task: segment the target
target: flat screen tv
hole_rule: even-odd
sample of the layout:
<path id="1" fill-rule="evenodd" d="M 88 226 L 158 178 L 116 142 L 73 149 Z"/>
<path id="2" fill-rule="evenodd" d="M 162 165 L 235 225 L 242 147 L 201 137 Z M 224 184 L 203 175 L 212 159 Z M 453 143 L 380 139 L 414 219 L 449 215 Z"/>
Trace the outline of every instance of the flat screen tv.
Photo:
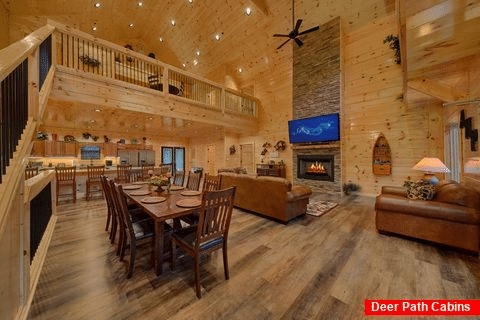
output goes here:
<path id="1" fill-rule="evenodd" d="M 297 143 L 320 143 L 332 141 L 336 141 L 340 140 L 339 113 L 307 118 L 288 121 L 289 129 L 289 135 L 290 143 L 294 144 Z"/>
<path id="2" fill-rule="evenodd" d="M 81 159 L 83 160 L 100 159 L 100 147 L 96 146 L 83 146 L 85 147 L 81 147 Z"/>

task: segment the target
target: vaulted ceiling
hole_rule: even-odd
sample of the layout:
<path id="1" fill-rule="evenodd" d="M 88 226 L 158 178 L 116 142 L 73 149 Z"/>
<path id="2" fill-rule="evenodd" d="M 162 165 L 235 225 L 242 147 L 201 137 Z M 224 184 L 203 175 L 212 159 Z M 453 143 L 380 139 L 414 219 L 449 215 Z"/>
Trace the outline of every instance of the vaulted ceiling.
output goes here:
<path id="1" fill-rule="evenodd" d="M 135 50 L 147 54 L 152 51 L 159 60 L 181 67 L 185 63 L 186 69 L 203 76 L 209 76 L 220 70 L 226 74 L 233 74 L 241 81 L 242 77 L 250 77 L 266 68 L 282 39 L 271 37 L 275 33 L 288 33 L 292 27 L 292 0 L 190 0 L 136 0 L 44 0 L 1 0 L 10 12 L 12 20 L 42 17 L 47 17 L 121 45 L 132 44 Z M 394 0 L 352 0 L 346 1 L 296 0 L 295 5 L 295 18 L 303 18 L 303 29 L 324 23 L 336 16 L 344 18 L 346 29 L 353 29 L 395 10 Z M 244 73 L 236 75 L 238 67 L 242 67 Z M 215 34 L 221 34 L 220 42 L 215 40 Z M 245 12 L 246 7 L 253 11 L 249 16 Z M 199 62 L 197 66 L 192 65 L 195 59 Z M 96 26 L 96 31 L 92 31 L 92 26 Z M 171 26 L 174 19 L 176 26 Z M 98 2 L 100 7 L 94 6 Z"/>

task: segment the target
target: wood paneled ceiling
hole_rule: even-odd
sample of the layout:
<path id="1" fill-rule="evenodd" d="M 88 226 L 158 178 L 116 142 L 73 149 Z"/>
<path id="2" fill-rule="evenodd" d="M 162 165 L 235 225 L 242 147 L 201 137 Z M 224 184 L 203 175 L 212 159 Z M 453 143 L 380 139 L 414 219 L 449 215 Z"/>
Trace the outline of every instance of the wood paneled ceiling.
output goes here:
<path id="1" fill-rule="evenodd" d="M 282 39 L 271 37 L 275 33 L 287 33 L 292 27 L 291 0 L 192 0 L 192 4 L 187 0 L 73 0 L 0 0 L 4 2 L 13 19 L 38 16 L 47 17 L 121 45 L 132 44 L 135 50 L 147 54 L 152 51 L 159 60 L 181 67 L 184 62 L 188 70 L 203 76 L 213 75 L 217 72 L 236 71 L 240 65 L 244 70 L 243 75 L 238 75 L 241 82 L 241 77 L 252 77 L 270 61 L 269 56 L 276 54 L 276 48 Z M 336 16 L 342 16 L 347 29 L 353 29 L 394 11 L 395 7 L 395 0 L 358 0 L 340 1 L 296 0 L 295 5 L 295 16 L 304 20 L 302 27 L 307 28 L 324 23 Z M 249 6 L 253 13 L 248 17 L 243 10 Z M 215 41 L 213 36 L 220 32 L 222 36 L 221 41 Z M 195 58 L 199 62 L 196 66 L 192 65 Z M 99 8 L 94 7 L 97 1 L 101 4 Z M 171 23 L 172 19 L 177 23 L 174 27 Z M 138 6 L 138 1 L 142 1 L 142 7 Z M 91 31 L 95 23 L 97 30 Z M 135 27 L 128 27 L 132 22 Z M 195 55 L 198 50 L 200 55 Z M 160 42 L 160 36 L 164 41 Z"/>

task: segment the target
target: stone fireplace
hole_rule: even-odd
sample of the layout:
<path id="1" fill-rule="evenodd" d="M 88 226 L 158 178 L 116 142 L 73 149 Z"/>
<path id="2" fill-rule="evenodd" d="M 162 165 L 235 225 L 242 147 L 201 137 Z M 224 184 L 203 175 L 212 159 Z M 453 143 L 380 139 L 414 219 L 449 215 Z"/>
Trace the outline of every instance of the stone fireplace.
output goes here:
<path id="1" fill-rule="evenodd" d="M 336 113 L 340 113 L 340 124 L 343 120 L 340 105 L 341 80 L 340 63 L 341 59 L 340 40 L 340 18 L 335 18 L 321 26 L 320 30 L 309 34 L 303 38 L 305 45 L 300 48 L 294 45 L 293 64 L 293 120 Z M 341 152 L 340 142 L 319 144 L 292 145 L 293 153 L 292 163 L 293 167 L 293 183 L 310 187 L 313 191 L 331 195 L 335 197 L 340 196 L 342 191 Z M 314 168 L 308 169 L 313 164 Z"/>
<path id="2" fill-rule="evenodd" d="M 304 179 L 318 180 L 325 181 L 334 181 L 335 176 L 334 175 L 335 168 L 334 163 L 334 155 L 297 155 L 297 178 Z"/>

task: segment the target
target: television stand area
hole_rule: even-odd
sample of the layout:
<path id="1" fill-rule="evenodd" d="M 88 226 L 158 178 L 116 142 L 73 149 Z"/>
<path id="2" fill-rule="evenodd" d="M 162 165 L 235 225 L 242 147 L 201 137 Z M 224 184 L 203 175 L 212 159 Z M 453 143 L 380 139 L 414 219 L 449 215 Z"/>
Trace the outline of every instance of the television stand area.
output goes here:
<path id="1" fill-rule="evenodd" d="M 270 176 L 286 178 L 286 171 L 285 164 L 257 164 L 256 167 L 256 172 L 258 176 Z"/>
<path id="2" fill-rule="evenodd" d="M 291 148 L 294 149 L 316 149 L 335 148 L 340 148 L 340 143 L 338 142 L 328 142 L 330 143 L 314 144 L 291 144 Z"/>

